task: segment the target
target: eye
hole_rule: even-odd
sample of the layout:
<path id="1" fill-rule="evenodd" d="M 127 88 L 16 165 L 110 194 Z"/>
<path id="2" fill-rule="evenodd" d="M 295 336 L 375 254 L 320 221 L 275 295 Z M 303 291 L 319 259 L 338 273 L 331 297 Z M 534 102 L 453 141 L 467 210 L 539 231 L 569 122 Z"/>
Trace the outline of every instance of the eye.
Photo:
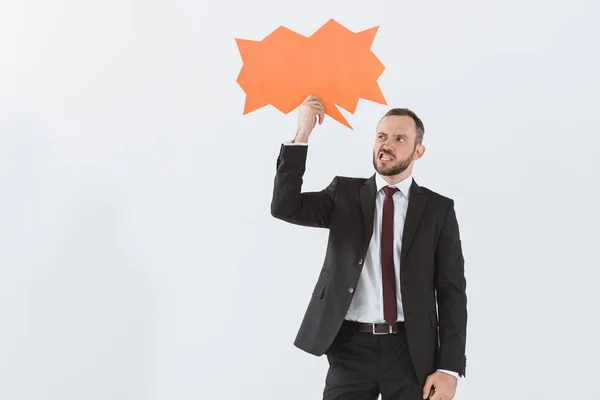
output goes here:
<path id="1" fill-rule="evenodd" d="M 403 141 L 406 139 L 399 137 L 401 138 L 397 138 L 398 141 Z"/>

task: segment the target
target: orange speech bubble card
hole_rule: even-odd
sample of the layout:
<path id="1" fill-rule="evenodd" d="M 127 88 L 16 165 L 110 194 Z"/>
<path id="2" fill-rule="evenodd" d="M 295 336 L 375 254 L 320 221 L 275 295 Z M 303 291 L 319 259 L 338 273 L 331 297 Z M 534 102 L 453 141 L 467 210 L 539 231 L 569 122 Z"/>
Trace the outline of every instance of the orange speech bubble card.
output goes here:
<path id="1" fill-rule="evenodd" d="M 316 95 L 323 101 L 326 114 L 351 129 L 353 129 L 335 105 L 339 106 L 353 114 L 360 98 L 386 105 L 386 101 L 377 82 L 385 68 L 370 48 L 374 40 L 378 27 L 374 27 L 357 33 L 352 32 L 335 21 L 331 19 L 308 38 L 281 26 L 260 41 L 235 38 L 243 63 L 237 82 L 246 94 L 243 115 L 270 104 L 280 111 L 286 114 L 298 107 L 308 95 Z"/>

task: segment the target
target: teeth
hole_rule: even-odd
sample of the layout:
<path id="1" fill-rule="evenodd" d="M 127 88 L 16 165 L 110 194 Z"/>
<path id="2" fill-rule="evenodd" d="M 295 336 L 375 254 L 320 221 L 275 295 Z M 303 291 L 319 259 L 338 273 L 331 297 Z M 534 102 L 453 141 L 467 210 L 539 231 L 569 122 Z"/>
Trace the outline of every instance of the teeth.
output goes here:
<path id="1" fill-rule="evenodd" d="M 387 156 L 384 155 L 380 158 L 383 160 L 389 160 L 391 159 Z"/>

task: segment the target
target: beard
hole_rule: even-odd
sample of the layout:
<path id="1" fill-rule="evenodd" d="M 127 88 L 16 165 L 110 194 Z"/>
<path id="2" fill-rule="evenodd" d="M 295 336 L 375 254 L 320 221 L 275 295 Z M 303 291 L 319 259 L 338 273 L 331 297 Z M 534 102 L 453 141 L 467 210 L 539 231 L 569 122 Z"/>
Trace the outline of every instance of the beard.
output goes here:
<path id="1" fill-rule="evenodd" d="M 385 176 L 393 176 L 398 175 L 405 171 L 410 165 L 413 159 L 414 154 L 411 154 L 411 156 L 405 159 L 398 159 L 391 165 L 378 165 L 378 156 L 379 152 L 373 154 L 373 165 L 375 169 L 380 175 Z"/>

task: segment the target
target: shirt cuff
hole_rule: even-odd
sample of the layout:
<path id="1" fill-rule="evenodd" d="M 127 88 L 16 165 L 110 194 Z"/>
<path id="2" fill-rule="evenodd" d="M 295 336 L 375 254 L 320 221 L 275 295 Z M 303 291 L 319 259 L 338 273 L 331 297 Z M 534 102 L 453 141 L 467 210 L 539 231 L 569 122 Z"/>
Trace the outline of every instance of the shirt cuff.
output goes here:
<path id="1" fill-rule="evenodd" d="M 441 372 L 449 374 L 457 378 L 457 379 L 459 378 L 459 374 L 456 372 L 447 370 L 439 369 L 437 370 L 440 372 Z"/>
<path id="2" fill-rule="evenodd" d="M 297 146 L 306 146 L 309 144 L 307 143 L 296 143 L 292 140 L 283 143 L 284 145 Z"/>

